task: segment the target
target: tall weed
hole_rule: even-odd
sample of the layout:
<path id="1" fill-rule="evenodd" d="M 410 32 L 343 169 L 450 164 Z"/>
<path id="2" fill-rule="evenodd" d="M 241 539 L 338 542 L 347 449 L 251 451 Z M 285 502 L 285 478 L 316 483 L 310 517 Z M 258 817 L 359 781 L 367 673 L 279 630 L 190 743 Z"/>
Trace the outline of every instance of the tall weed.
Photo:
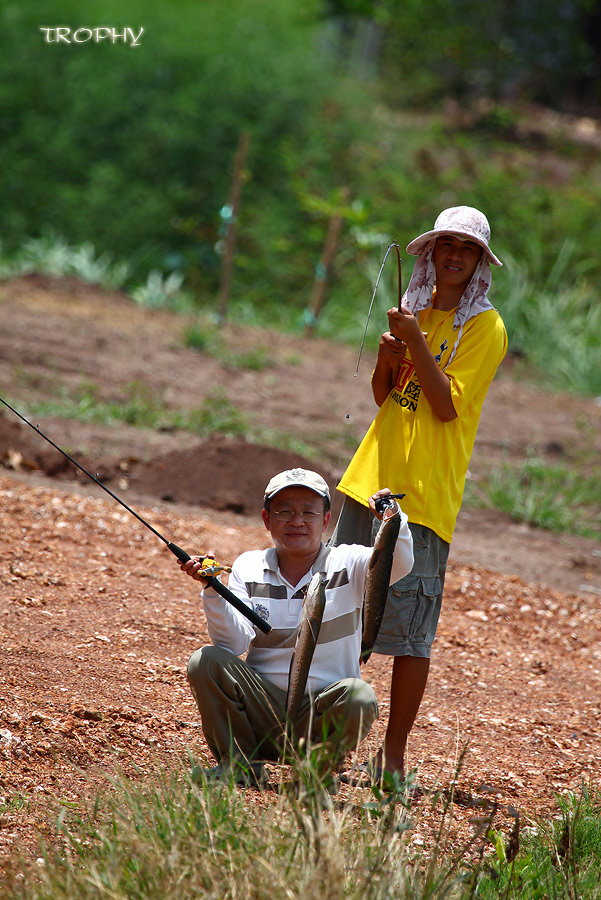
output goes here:
<path id="1" fill-rule="evenodd" d="M 519 261 L 510 255 L 506 260 L 509 276 L 499 304 L 510 338 L 510 349 L 516 351 L 537 368 L 550 388 L 569 390 L 578 393 L 601 394 L 601 306 L 597 299 L 597 292 L 587 277 L 594 263 L 590 260 L 577 258 L 574 241 L 565 239 L 550 271 L 538 283 L 532 272 L 538 268 L 535 260 Z"/>
<path id="2" fill-rule="evenodd" d="M 64 807 L 58 817 L 57 843 L 41 850 L 41 864 L 33 871 L 23 862 L 22 877 L 0 884 L 0 900 L 89 900 L 106 897 L 115 900 L 187 900 L 191 898 L 263 898 L 271 900 L 316 897 L 344 900 L 379 900 L 463 896 L 471 861 L 457 854 L 449 859 L 437 844 L 426 857 L 412 849 L 408 839 L 412 826 L 404 789 L 390 793 L 367 792 L 367 802 L 340 802 L 330 796 L 308 759 L 292 766 L 290 781 L 288 767 L 282 768 L 276 794 L 270 793 L 266 802 L 256 802 L 252 794 L 239 791 L 231 782 L 195 781 L 184 767 L 171 771 L 163 769 L 134 781 L 121 777 L 111 778 L 109 787 L 92 804 L 82 804 L 77 811 Z"/>
<path id="3" fill-rule="evenodd" d="M 558 798 L 559 818 L 548 818 L 521 832 L 519 812 L 507 807 L 514 823 L 508 836 L 498 824 L 496 805 L 488 799 L 473 821 L 472 837 L 460 838 L 453 827 L 455 784 L 420 801 L 426 806 L 431 837 L 426 844 L 420 834 L 420 810 L 409 805 L 406 783 L 399 783 L 386 793 L 373 786 L 343 800 L 330 796 L 312 764 L 310 754 L 288 766 L 276 768 L 276 781 L 262 798 L 231 783 L 194 777 L 185 764 L 169 770 L 161 766 L 132 780 L 120 775 L 108 778 L 108 787 L 91 802 L 60 804 L 53 843 L 42 847 L 36 864 L 25 859 L 0 886 L 0 900 L 133 900 L 187 900 L 191 898 L 252 898 L 270 900 L 316 897 L 334 900 L 470 900 L 568 898 L 580 897 L 595 900 L 601 896 L 598 874 L 601 863 L 601 799 L 597 789 L 583 787 L 580 794 Z"/>

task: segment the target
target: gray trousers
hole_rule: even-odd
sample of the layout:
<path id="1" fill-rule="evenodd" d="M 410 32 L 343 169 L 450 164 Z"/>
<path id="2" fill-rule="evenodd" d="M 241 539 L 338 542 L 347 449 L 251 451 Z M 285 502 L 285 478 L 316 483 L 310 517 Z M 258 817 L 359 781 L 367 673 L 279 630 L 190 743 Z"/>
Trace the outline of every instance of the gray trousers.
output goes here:
<path id="1" fill-rule="evenodd" d="M 214 757 L 220 762 L 235 758 L 250 760 L 281 760 L 288 749 L 293 756 L 298 750 L 298 739 L 304 738 L 308 748 L 317 748 L 328 764 L 327 768 L 334 768 L 367 734 L 378 714 L 376 696 L 371 686 L 360 679 L 349 678 L 338 681 L 312 696 L 306 694 L 295 726 L 294 743 L 291 747 L 284 739 L 286 692 L 259 674 L 240 658 L 220 647 L 209 645 L 196 650 L 188 663 L 188 681 L 200 712 L 204 734 Z"/>

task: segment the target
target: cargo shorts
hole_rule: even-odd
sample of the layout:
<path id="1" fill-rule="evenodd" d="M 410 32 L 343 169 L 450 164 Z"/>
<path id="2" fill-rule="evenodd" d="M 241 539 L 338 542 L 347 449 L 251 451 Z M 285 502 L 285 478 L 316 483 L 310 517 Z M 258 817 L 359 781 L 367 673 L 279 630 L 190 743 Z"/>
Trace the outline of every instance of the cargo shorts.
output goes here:
<path id="1" fill-rule="evenodd" d="M 383 655 L 429 658 L 436 632 L 441 609 L 446 567 L 450 545 L 429 528 L 415 523 L 408 522 L 413 539 L 414 564 L 410 573 L 390 587 L 381 627 L 373 651 Z M 339 544 L 361 543 L 367 546 L 373 545 L 380 523 L 368 508 L 346 496 L 340 516 L 329 544 L 335 546 Z"/>

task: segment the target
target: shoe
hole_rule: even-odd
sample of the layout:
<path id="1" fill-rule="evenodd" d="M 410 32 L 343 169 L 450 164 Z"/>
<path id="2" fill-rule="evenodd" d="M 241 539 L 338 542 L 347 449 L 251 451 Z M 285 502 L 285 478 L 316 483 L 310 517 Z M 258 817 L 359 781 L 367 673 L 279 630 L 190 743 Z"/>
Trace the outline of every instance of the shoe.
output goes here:
<path id="1" fill-rule="evenodd" d="M 339 792 L 341 785 L 341 778 L 333 774 L 331 774 L 320 779 L 318 778 L 313 781 L 306 782 L 301 779 L 296 779 L 281 784 L 278 789 L 280 793 L 290 794 L 296 798 L 304 800 L 311 796 L 335 797 Z"/>
<path id="2" fill-rule="evenodd" d="M 371 761 L 362 763 L 358 763 L 353 766 L 346 772 L 340 774 L 339 778 L 342 783 L 353 786 L 366 787 L 370 787 L 375 784 L 379 786 L 383 778 L 383 772 L 382 767 Z"/>
<path id="3" fill-rule="evenodd" d="M 416 784 L 411 776 L 403 776 L 398 772 L 393 772 L 385 770 L 379 765 L 373 761 L 368 761 L 351 767 L 349 771 L 340 775 L 340 781 L 345 784 L 361 787 L 376 787 L 382 791 L 403 794 L 407 794 L 410 801 L 416 801 L 420 799 L 424 791 Z"/>
<path id="4" fill-rule="evenodd" d="M 226 760 L 211 768 L 207 768 L 197 765 L 193 767 L 191 776 L 193 781 L 198 784 L 229 781 L 240 786 L 259 789 L 265 788 L 269 781 L 269 776 L 263 763 L 250 763 L 240 760 Z"/>

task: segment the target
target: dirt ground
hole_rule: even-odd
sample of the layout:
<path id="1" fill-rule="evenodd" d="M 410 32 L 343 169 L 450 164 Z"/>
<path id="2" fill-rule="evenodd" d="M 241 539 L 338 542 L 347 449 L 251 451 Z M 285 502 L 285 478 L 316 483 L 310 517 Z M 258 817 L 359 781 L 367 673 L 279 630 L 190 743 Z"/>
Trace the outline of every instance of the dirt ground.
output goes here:
<path id="1" fill-rule="evenodd" d="M 184 674 L 188 656 L 208 638 L 197 586 L 180 574 L 175 560 L 161 541 L 5 407 L 0 417 L 0 508 L 2 512 L 3 550 L 0 572 L 0 858 L 7 859 L 51 830 L 48 806 L 77 803 L 115 769 L 135 775 L 188 754 L 209 757 Z M 31 420 L 169 539 L 193 553 L 212 546 L 226 563 L 244 549 L 263 545 L 267 536 L 258 515 L 263 487 L 274 472 L 300 462 L 321 470 L 332 487 L 375 412 L 368 384 L 373 357 L 366 353 L 355 379 L 356 349 L 227 325 L 220 359 L 182 346 L 183 319 L 138 308 L 125 298 L 69 281 L 31 277 L 0 284 L 0 378 L 3 398 L 20 410 L 92 387 L 98 402 L 122 402 L 133 384 L 173 413 L 230 400 L 263 435 L 284 432 L 319 451 L 316 459 L 224 436 L 202 441 L 191 432 L 93 424 L 40 414 Z M 601 679 L 601 546 L 593 541 L 541 532 L 488 510 L 463 509 L 453 541 L 444 607 L 427 693 L 411 738 L 410 762 L 426 787 L 449 781 L 458 752 L 467 747 L 459 778 L 460 788 L 476 796 L 492 794 L 531 817 L 554 810 L 556 794 L 599 779 Z M 550 459 L 600 458 L 601 408 L 594 401 L 547 393 L 531 386 L 510 359 L 495 379 L 485 406 L 470 474 L 476 481 L 492 462 L 521 459 L 530 449 Z M 378 746 L 387 720 L 390 659 L 373 655 L 364 672 L 376 687 L 382 715 L 361 750 L 366 756 Z M 257 371 L 228 365 L 228 353 L 263 346 L 272 363 Z"/>

